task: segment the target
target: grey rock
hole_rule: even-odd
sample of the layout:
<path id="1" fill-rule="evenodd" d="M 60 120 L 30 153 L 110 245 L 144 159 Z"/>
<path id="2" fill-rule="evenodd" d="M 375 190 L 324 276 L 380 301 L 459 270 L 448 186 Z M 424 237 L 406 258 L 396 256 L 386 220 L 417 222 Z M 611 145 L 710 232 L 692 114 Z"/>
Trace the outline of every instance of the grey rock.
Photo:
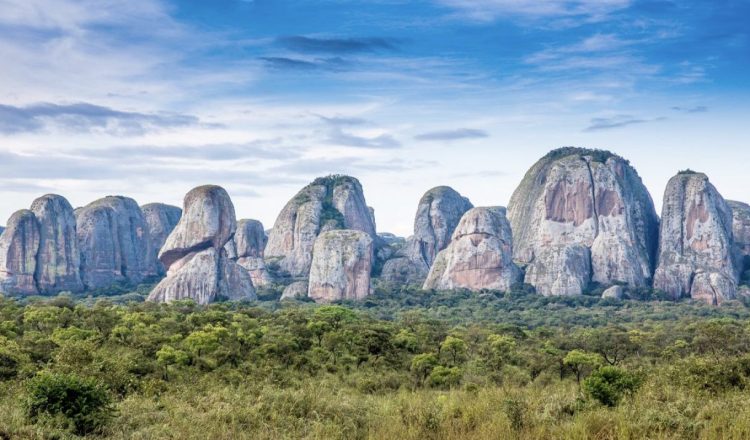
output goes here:
<path id="1" fill-rule="evenodd" d="M 637 173 L 625 159 L 608 152 L 575 148 L 562 148 L 551 152 L 539 161 L 528 171 L 520 185 L 515 191 L 508 207 L 508 215 L 514 235 L 514 259 L 526 269 L 526 282 L 535 286 L 537 291 L 545 295 L 573 295 L 582 293 L 591 281 L 606 285 L 621 283 L 634 287 L 648 286 L 652 277 L 658 240 L 658 219 L 650 196 Z"/>
<path id="2" fill-rule="evenodd" d="M 623 299 L 625 296 L 625 289 L 623 286 L 615 285 L 605 290 L 602 294 L 602 298 L 619 299 Z"/>
<path id="3" fill-rule="evenodd" d="M 725 300 L 735 298 L 739 276 L 739 265 L 734 247 L 732 225 L 733 221 L 732 210 L 709 180 L 705 174 L 688 171 L 678 174 L 669 180 L 664 197 L 659 252 L 659 261 L 654 278 L 654 288 L 664 291 L 673 298 L 688 297 L 705 301 L 712 304 L 719 304 Z"/>
<path id="4" fill-rule="evenodd" d="M 289 299 L 299 299 L 307 297 L 308 287 L 308 281 L 296 281 L 286 287 L 283 292 L 280 300 Z"/>
<path id="5" fill-rule="evenodd" d="M 80 276 L 80 257 L 76 235 L 76 223 L 72 206 L 63 196 L 49 194 L 36 199 L 31 206 L 31 210 L 39 222 L 40 238 L 39 248 L 37 255 L 35 279 L 39 293 L 47 295 L 58 293 L 62 291 L 80 292 L 83 288 Z"/>
<path id="6" fill-rule="evenodd" d="M 0 235 L 5 231 L 5 227 L 0 226 Z"/>
<path id="7" fill-rule="evenodd" d="M 237 264 L 244 268 L 249 274 L 255 287 L 267 286 L 273 282 L 271 277 L 266 268 L 264 258 L 264 249 L 266 245 L 267 239 L 262 223 L 260 221 L 251 219 L 243 219 L 238 222 L 237 230 L 233 239 L 228 243 L 233 249 Z"/>
<path id="8" fill-rule="evenodd" d="M 264 255 L 267 261 L 278 262 L 280 269 L 296 277 L 306 277 L 310 269 L 314 242 L 318 235 L 324 232 L 340 229 L 360 230 L 369 235 L 373 240 L 377 239 L 373 219 L 366 204 L 361 184 L 354 177 L 337 175 L 319 178 L 304 188 L 288 202 L 279 215 L 269 236 Z"/>
<path id="9" fill-rule="evenodd" d="M 427 275 L 422 264 L 416 263 L 409 258 L 404 256 L 401 256 L 393 258 L 387 259 L 383 265 L 380 276 L 380 281 L 390 286 L 411 285 L 421 285 L 424 281 Z"/>
<path id="10" fill-rule="evenodd" d="M 733 217 L 733 235 L 735 245 L 741 257 L 750 256 L 750 205 L 742 202 L 732 201 L 726 201 L 732 211 Z"/>
<path id="11" fill-rule="evenodd" d="M 182 214 L 182 210 L 178 207 L 161 203 L 152 203 L 141 206 L 141 210 L 149 232 L 149 258 L 148 265 L 159 275 L 163 275 L 167 272 L 164 266 L 158 259 L 158 255 L 167 238 L 175 228 Z"/>
<path id="12" fill-rule="evenodd" d="M 0 293 L 32 295 L 39 293 L 34 277 L 36 270 L 36 257 L 40 242 L 40 230 L 39 223 L 32 211 L 28 210 L 22 210 L 14 213 L 8 221 L 7 228 L 0 237 Z"/>
<path id="13" fill-rule="evenodd" d="M 424 289 L 454 289 L 461 288 L 477 291 L 484 289 L 502 290 L 507 291 L 514 284 L 521 281 L 522 271 L 512 262 L 512 237 L 510 225 L 502 211 L 494 208 L 472 208 L 464 214 L 454 232 L 449 245 L 439 253 L 432 266 L 424 285 Z"/>
<path id="14" fill-rule="evenodd" d="M 373 240 L 369 234 L 358 230 L 335 230 L 323 233 L 315 241 L 308 288 L 308 296 L 316 301 L 325 303 L 345 299 L 359 300 L 370 294 L 370 278 L 373 260 Z"/>

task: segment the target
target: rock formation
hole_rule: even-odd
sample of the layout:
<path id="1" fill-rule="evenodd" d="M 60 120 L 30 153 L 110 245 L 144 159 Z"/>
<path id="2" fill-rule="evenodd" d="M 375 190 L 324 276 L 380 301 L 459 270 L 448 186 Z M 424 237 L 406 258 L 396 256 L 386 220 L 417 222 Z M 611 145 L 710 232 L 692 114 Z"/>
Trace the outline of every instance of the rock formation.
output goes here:
<path id="1" fill-rule="evenodd" d="M 370 291 L 370 277 L 373 260 L 373 240 L 369 234 L 358 230 L 333 230 L 321 234 L 315 241 L 309 279 L 308 296 L 318 302 L 328 302 L 344 299 L 350 299 L 357 300 L 366 297 Z"/>
<path id="2" fill-rule="evenodd" d="M 234 238 L 231 242 L 237 264 L 241 266 L 247 270 L 255 287 L 260 287 L 270 284 L 272 280 L 265 266 L 264 257 L 264 250 L 267 240 L 263 226 L 260 221 L 251 219 L 244 219 L 237 222 L 237 229 Z"/>
<path id="3" fill-rule="evenodd" d="M 182 212 L 180 208 L 162 203 L 150 203 L 152 204 L 143 205 L 141 209 L 149 234 L 149 259 L 148 263 L 158 275 L 164 275 L 166 271 L 163 265 L 158 259 L 158 255 L 168 236 L 176 226 L 181 216 Z"/>
<path id="4" fill-rule="evenodd" d="M 750 205 L 741 202 L 733 201 L 726 201 L 732 210 L 733 218 L 733 234 L 734 242 L 741 257 L 745 257 L 750 256 Z"/>
<path id="5" fill-rule="evenodd" d="M 521 281 L 522 271 L 512 262 L 512 237 L 510 225 L 501 209 L 484 207 L 471 209 L 464 214 L 452 235 L 450 243 L 445 249 L 439 252 L 424 284 L 424 289 L 453 289 L 462 288 L 474 291 L 488 289 L 508 291 L 513 284 Z"/>
<path id="6" fill-rule="evenodd" d="M 617 299 L 623 299 L 625 296 L 625 290 L 623 286 L 615 285 L 605 290 L 602 294 L 602 298 Z"/>
<path id="7" fill-rule="evenodd" d="M 5 227 L 0 226 L 0 235 L 4 232 L 5 228 Z"/>
<path id="8" fill-rule="evenodd" d="M 311 265 L 313 245 L 317 236 L 322 232 L 338 229 L 347 229 L 363 231 L 373 239 L 377 239 L 375 228 L 371 214 L 366 204 L 361 185 L 357 179 L 347 176 L 334 175 L 317 179 L 303 189 L 287 203 L 279 215 L 268 238 L 265 254 L 267 260 L 277 261 L 281 269 L 296 277 L 306 277 Z"/>
<path id="9" fill-rule="evenodd" d="M 109 287 L 115 283 L 138 284 L 150 277 L 157 275 L 156 262 L 150 257 L 150 234 L 143 213 L 135 200 L 122 196 L 109 196 L 93 202 L 82 208 L 76 209 L 76 219 L 78 243 L 81 254 L 81 276 L 86 287 L 92 289 Z"/>
<path id="10" fill-rule="evenodd" d="M 635 287 L 649 286 L 652 277 L 658 240 L 658 219 L 650 196 L 637 173 L 625 159 L 608 152 L 568 147 L 552 151 L 534 165 L 528 172 L 512 196 L 508 209 L 508 215 L 514 235 L 514 259 L 526 269 L 525 281 L 535 286 L 538 292 L 545 295 L 570 295 L 581 294 L 591 282 L 607 285 L 622 283 Z"/>
<path id="11" fill-rule="evenodd" d="M 211 184 L 192 189 L 185 197 L 183 207 L 183 214 L 177 225 L 168 237 L 159 254 L 159 259 L 167 270 L 167 276 L 154 288 L 149 296 L 148 301 L 167 302 L 189 298 L 200 304 L 206 304 L 221 299 L 239 300 L 255 298 L 255 292 L 249 274 L 228 257 L 224 247 L 233 236 L 237 226 L 234 208 L 229 196 L 223 188 Z"/>
<path id="12" fill-rule="evenodd" d="M 688 297 L 702 300 L 712 304 L 718 304 L 727 299 L 735 298 L 739 276 L 739 267 L 733 243 L 732 220 L 732 211 L 705 174 L 688 171 L 680 173 L 669 181 L 664 195 L 658 265 L 654 278 L 654 288 L 665 292 L 673 298 Z"/>
<path id="13" fill-rule="evenodd" d="M 36 270 L 36 257 L 40 242 L 40 230 L 39 223 L 32 211 L 28 210 L 22 210 L 14 213 L 8 221 L 7 228 L 0 237 L 0 292 L 12 294 L 19 294 L 32 295 L 38 293 L 34 277 Z"/>
<path id="14" fill-rule="evenodd" d="M 80 256 L 76 236 L 76 223 L 72 207 L 64 197 L 58 195 L 48 194 L 37 199 L 31 204 L 31 209 L 38 221 L 40 234 L 39 247 L 36 258 L 36 269 L 35 278 L 38 292 L 46 295 L 66 291 L 78 292 L 83 289 L 80 274 Z"/>
<path id="15" fill-rule="evenodd" d="M 287 299 L 299 299 L 307 297 L 308 289 L 308 281 L 296 281 L 287 286 L 284 290 L 280 299 L 282 300 Z"/>

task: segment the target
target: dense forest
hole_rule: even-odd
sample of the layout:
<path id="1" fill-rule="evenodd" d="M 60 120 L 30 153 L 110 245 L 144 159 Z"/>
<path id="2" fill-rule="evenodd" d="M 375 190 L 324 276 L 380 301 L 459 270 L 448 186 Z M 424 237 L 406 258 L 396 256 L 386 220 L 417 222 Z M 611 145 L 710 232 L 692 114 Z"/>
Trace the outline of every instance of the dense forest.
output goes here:
<path id="1" fill-rule="evenodd" d="M 507 293 L 438 292 L 409 289 L 381 291 L 361 302 L 322 305 L 301 301 L 277 301 L 279 292 L 271 288 L 260 292 L 260 302 L 229 302 L 200 306 L 186 300 L 167 305 L 143 301 L 150 286 L 111 296 L 0 299 L 0 438 L 232 438 L 404 439 L 591 438 L 750 438 L 750 307 L 735 300 L 717 308 L 693 301 L 628 300 L 604 299 L 595 296 L 541 297 L 520 286 Z"/>

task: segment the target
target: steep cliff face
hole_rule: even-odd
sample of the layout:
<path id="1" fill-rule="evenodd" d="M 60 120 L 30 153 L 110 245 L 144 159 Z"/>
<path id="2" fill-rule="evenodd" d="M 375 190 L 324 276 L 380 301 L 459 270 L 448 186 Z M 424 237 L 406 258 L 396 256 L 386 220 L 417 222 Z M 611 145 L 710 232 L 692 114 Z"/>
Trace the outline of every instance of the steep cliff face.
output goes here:
<path id="1" fill-rule="evenodd" d="M 339 229 L 349 229 L 362 231 L 369 235 L 372 239 L 376 239 L 374 222 L 366 203 L 361 185 L 357 179 L 347 176 L 329 176 L 320 178 L 304 188 L 291 200 L 286 205 L 277 218 L 269 237 L 265 250 L 265 259 L 277 262 L 282 270 L 296 277 L 305 277 L 310 269 L 313 247 L 316 238 L 322 232 Z"/>
<path id="2" fill-rule="evenodd" d="M 236 230 L 236 220 L 234 207 L 229 196 L 223 188 L 211 184 L 193 189 L 185 196 L 182 216 L 160 251 L 159 258 L 167 269 L 167 276 L 151 291 L 148 301 L 167 302 L 189 298 L 200 304 L 206 304 L 223 298 L 235 300 L 255 298 L 255 291 L 248 273 L 227 256 L 225 246 L 233 236 Z"/>
<path id="3" fill-rule="evenodd" d="M 39 222 L 40 240 L 37 255 L 35 279 L 39 293 L 48 295 L 65 291 L 80 292 L 83 288 L 79 272 L 80 264 L 80 256 L 76 236 L 76 223 L 72 207 L 64 197 L 52 194 L 48 194 L 37 199 L 31 204 L 31 210 Z"/>
<path id="4" fill-rule="evenodd" d="M 437 255 L 424 285 L 424 289 L 450 289 L 463 288 L 475 291 L 484 289 L 509 290 L 511 286 L 521 280 L 522 272 L 512 261 L 512 239 L 510 226 L 502 210 L 495 208 L 473 208 L 464 214 L 453 234 L 449 245 Z"/>
<path id="5" fill-rule="evenodd" d="M 733 222 L 732 211 L 705 174 L 692 172 L 682 172 L 670 180 L 665 191 L 662 214 L 658 264 L 654 279 L 654 288 L 665 292 L 674 298 L 687 297 L 698 299 L 717 305 L 727 299 L 735 298 L 739 276 L 739 264 L 734 246 L 732 226 Z"/>
<path id="6" fill-rule="evenodd" d="M 526 268 L 526 282 L 535 286 L 537 291 L 545 295 L 573 295 L 582 293 L 591 282 L 605 284 L 625 283 L 634 287 L 648 286 L 652 277 L 658 239 L 658 221 L 651 197 L 636 172 L 626 160 L 607 152 L 574 148 L 565 148 L 553 151 L 536 163 L 527 173 L 512 197 L 507 210 L 514 236 L 514 259 Z"/>
<path id="7" fill-rule="evenodd" d="M 0 293 L 32 295 L 38 293 L 36 282 L 34 278 L 36 271 L 36 258 L 40 243 L 40 227 L 35 215 L 29 210 L 22 210 L 14 213 L 8 221 L 7 228 L 0 237 Z"/>
<path id="8" fill-rule="evenodd" d="M 158 259 L 158 255 L 168 236 L 176 226 L 182 214 L 182 210 L 178 207 L 160 203 L 152 203 L 141 206 L 141 210 L 149 233 L 149 241 L 148 245 L 149 251 L 149 255 L 148 266 L 159 275 L 163 275 L 167 272 L 163 265 Z"/>
<path id="9" fill-rule="evenodd" d="M 750 205 L 742 202 L 732 201 L 726 201 L 732 211 L 733 219 L 733 236 L 735 245 L 740 256 L 745 257 L 750 256 Z"/>
<path id="10" fill-rule="evenodd" d="M 237 229 L 233 240 L 231 241 L 235 256 L 231 258 L 236 259 L 237 264 L 244 268 L 249 274 L 255 287 L 259 287 L 268 285 L 272 283 L 271 277 L 266 268 L 264 260 L 264 251 L 267 240 L 263 225 L 260 221 L 251 219 L 243 219 L 238 222 Z"/>
<path id="11" fill-rule="evenodd" d="M 318 302 L 328 302 L 344 299 L 361 299 L 370 294 L 370 277 L 373 260 L 373 240 L 370 235 L 361 231 L 351 230 L 333 230 L 321 234 L 315 242 L 309 281 L 308 296 Z"/>

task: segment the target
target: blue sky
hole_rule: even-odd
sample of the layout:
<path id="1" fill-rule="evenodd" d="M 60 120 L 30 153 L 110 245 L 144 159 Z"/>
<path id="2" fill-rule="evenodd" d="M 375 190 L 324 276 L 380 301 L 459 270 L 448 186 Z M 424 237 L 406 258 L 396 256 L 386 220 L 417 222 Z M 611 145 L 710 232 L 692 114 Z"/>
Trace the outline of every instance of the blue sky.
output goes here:
<path id="1" fill-rule="evenodd" d="M 6 218 L 45 192 L 58 192 L 80 206 L 106 194 L 126 194 L 142 203 L 161 201 L 177 204 L 188 189 L 203 183 L 220 183 L 232 194 L 239 217 L 258 218 L 269 228 L 282 206 L 298 189 L 317 175 L 348 172 L 362 180 L 368 202 L 375 208 L 379 230 L 409 235 L 418 198 L 430 187 L 447 183 L 479 205 L 504 205 L 529 166 L 551 148 L 568 145 L 610 149 L 632 160 L 659 206 L 668 177 L 687 167 L 706 172 L 725 198 L 750 201 L 750 136 L 746 127 L 750 114 L 750 43 L 750 1 L 586 0 L 231 0 L 195 1 L 139 0 L 0 0 L 0 218 Z"/>

